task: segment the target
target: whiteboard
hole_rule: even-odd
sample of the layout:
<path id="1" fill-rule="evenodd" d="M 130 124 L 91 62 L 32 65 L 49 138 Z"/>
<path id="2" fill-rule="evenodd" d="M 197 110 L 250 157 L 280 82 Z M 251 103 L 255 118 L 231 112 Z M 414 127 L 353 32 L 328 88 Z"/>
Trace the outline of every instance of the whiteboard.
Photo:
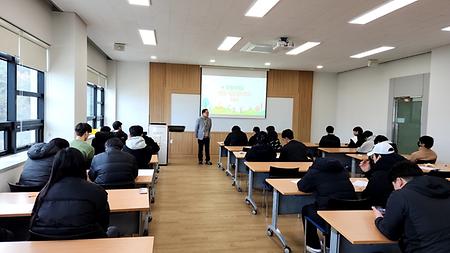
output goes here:
<path id="1" fill-rule="evenodd" d="M 278 133 L 287 128 L 292 129 L 293 111 L 293 98 L 282 98 L 268 97 L 267 102 L 267 114 L 265 119 L 254 119 L 232 118 L 212 118 L 212 132 L 227 132 L 231 131 L 232 126 L 237 125 L 241 127 L 242 131 L 247 132 L 251 132 L 254 126 L 259 126 L 263 130 L 270 125 L 274 125 Z M 171 93 L 171 125 L 182 125 L 186 127 L 185 131 L 194 131 L 196 119 L 200 116 L 200 94 L 183 94 Z"/>

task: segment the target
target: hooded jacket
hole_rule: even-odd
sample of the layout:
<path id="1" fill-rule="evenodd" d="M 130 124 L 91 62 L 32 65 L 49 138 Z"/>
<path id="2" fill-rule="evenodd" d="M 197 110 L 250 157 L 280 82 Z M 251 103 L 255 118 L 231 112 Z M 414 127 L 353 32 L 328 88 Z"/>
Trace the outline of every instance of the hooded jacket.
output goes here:
<path id="1" fill-rule="evenodd" d="M 367 153 L 371 151 L 374 147 L 375 144 L 374 143 L 375 136 L 370 136 L 361 146 L 356 149 L 357 152 L 360 153 Z"/>
<path id="2" fill-rule="evenodd" d="M 134 156 L 138 165 L 139 169 L 144 169 L 149 168 L 149 163 L 151 159 L 152 154 L 152 150 L 150 146 L 147 145 L 144 138 L 140 136 L 134 136 L 126 140 L 126 143 L 122 150 Z"/>
<path id="3" fill-rule="evenodd" d="M 410 181 L 401 189 L 393 192 L 388 200 L 384 217 L 375 219 L 375 223 L 378 229 L 390 240 L 400 240 L 400 246 L 405 253 L 413 252 L 417 253 L 426 252 L 440 253 L 449 252 L 450 248 L 450 224 L 448 216 L 450 213 L 450 183 L 446 180 L 441 178 L 429 176 L 418 176 Z"/>
<path id="4" fill-rule="evenodd" d="M 327 209 L 329 198 L 344 199 L 355 199 L 356 197 L 355 191 L 349 177 L 348 173 L 339 161 L 328 158 L 317 158 L 304 176 L 297 184 L 299 190 L 307 193 L 311 193 L 315 196 L 316 204 L 319 209 Z"/>
<path id="5" fill-rule="evenodd" d="M 388 198 L 391 193 L 394 189 L 390 180 L 389 175 L 391 168 L 398 162 L 406 160 L 404 157 L 396 153 L 381 155 L 382 156 L 376 163 L 371 165 L 372 168 L 365 174 L 368 179 L 368 183 L 365 189 L 362 193 L 362 198 L 370 198 L 372 206 L 378 206 L 385 207 Z"/>
<path id="6" fill-rule="evenodd" d="M 115 148 L 106 148 L 106 151 L 102 153 L 95 156 L 91 164 L 91 168 L 89 171 L 89 177 L 91 181 L 97 184 L 102 185 L 134 185 L 135 178 L 137 177 L 139 168 L 137 164 L 136 160 L 134 156 L 130 154 Z"/>
<path id="7" fill-rule="evenodd" d="M 29 159 L 25 162 L 22 173 L 19 180 L 19 184 L 23 185 L 32 186 L 42 186 L 46 184 L 49 178 L 54 158 L 56 154 L 60 149 L 55 145 L 51 143 L 37 143 L 30 147 L 27 153 Z"/>

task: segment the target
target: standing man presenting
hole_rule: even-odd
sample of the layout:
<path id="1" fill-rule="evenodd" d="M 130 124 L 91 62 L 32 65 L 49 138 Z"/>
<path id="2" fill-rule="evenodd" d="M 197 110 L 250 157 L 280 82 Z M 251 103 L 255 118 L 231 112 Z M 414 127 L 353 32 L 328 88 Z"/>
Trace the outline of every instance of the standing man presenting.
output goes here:
<path id="1" fill-rule="evenodd" d="M 202 115 L 201 117 L 197 119 L 195 129 L 195 137 L 197 138 L 198 142 L 198 158 L 199 164 L 203 164 L 203 145 L 205 148 L 205 164 L 209 165 L 213 165 L 212 164 L 210 160 L 210 133 L 212 125 L 212 121 L 209 117 L 209 113 L 208 109 L 203 109 L 202 111 Z"/>

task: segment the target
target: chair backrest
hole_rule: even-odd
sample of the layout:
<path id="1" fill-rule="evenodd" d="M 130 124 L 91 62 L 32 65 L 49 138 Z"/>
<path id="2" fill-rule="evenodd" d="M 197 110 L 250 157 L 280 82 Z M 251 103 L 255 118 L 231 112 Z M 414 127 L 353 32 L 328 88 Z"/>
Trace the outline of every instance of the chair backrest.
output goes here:
<path id="1" fill-rule="evenodd" d="M 367 210 L 371 209 L 371 201 L 368 199 L 344 199 L 330 198 L 328 204 L 328 210 Z"/>
<path id="2" fill-rule="evenodd" d="M 45 185 L 39 186 L 35 186 L 21 185 L 17 183 L 8 183 L 9 187 L 11 192 L 39 192 L 44 186 Z"/>
<path id="3" fill-rule="evenodd" d="M 299 178 L 301 177 L 301 173 L 299 172 L 299 168 L 283 168 L 271 166 L 270 165 L 269 178 Z"/>
<path id="4" fill-rule="evenodd" d="M 436 163 L 436 159 L 432 160 L 418 160 L 417 159 L 416 164 L 434 164 Z"/>

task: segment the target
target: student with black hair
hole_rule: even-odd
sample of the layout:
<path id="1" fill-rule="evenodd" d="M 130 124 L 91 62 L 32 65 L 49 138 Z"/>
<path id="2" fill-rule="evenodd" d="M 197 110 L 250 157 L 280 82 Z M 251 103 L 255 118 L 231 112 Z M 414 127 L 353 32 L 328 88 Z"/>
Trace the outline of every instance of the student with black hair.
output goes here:
<path id="1" fill-rule="evenodd" d="M 129 129 L 130 138 L 126 140 L 126 143 L 122 150 L 134 156 L 140 169 L 146 169 L 150 167 L 149 163 L 151 159 L 152 154 L 152 150 L 150 146 L 146 144 L 145 140 L 143 137 L 143 128 L 138 125 L 133 125 Z"/>
<path id="2" fill-rule="evenodd" d="M 32 212 L 30 231 L 32 240 L 54 240 L 77 239 L 85 239 L 106 237 L 109 224 L 109 215 L 110 211 L 107 199 L 107 194 L 105 190 L 99 186 L 87 181 L 83 155 L 80 151 L 74 148 L 67 148 L 58 152 L 55 158 L 49 180 L 37 197 Z"/>
<path id="3" fill-rule="evenodd" d="M 47 182 L 50 176 L 53 163 L 56 155 L 59 150 L 69 147 L 69 143 L 67 140 L 60 138 L 53 138 L 50 142 L 46 143 L 37 143 L 31 146 L 27 152 L 28 158 L 23 167 L 23 170 L 20 177 L 19 182 L 20 185 L 33 186 L 44 186 Z"/>
<path id="4" fill-rule="evenodd" d="M 338 148 L 342 145 L 341 144 L 340 138 L 335 135 L 334 134 L 334 127 L 332 126 L 327 126 L 326 129 L 327 135 L 322 136 L 322 137 L 319 143 L 319 147 L 334 148 Z"/>
<path id="5" fill-rule="evenodd" d="M 245 158 L 246 161 L 261 162 L 266 162 L 275 161 L 276 159 L 276 153 L 270 145 L 269 146 L 268 140 L 268 136 L 266 132 L 262 131 L 260 131 L 256 136 L 256 144 L 251 147 L 247 152 Z"/>
<path id="6" fill-rule="evenodd" d="M 249 139 L 248 144 L 249 146 L 253 146 L 256 145 L 257 141 L 256 142 L 257 136 L 260 132 L 260 128 L 256 126 L 253 129 L 253 133 L 254 133 Z"/>
<path id="7" fill-rule="evenodd" d="M 362 137 L 364 140 L 364 141 L 361 146 L 356 148 L 356 151 L 359 153 L 367 153 L 371 151 L 375 145 L 374 142 L 375 137 L 374 137 L 372 132 L 368 130 L 367 130 L 363 132 Z"/>
<path id="8" fill-rule="evenodd" d="M 419 253 L 423 252 L 444 253 L 449 252 L 450 246 L 450 223 L 448 217 L 450 210 L 450 183 L 446 180 L 438 177 L 428 176 L 424 176 L 422 170 L 415 164 L 409 161 L 404 161 L 395 165 L 389 175 L 389 178 L 395 190 L 389 197 L 384 214 L 374 207 L 375 224 L 379 231 L 389 239 L 395 241 L 399 240 L 399 245 L 402 251 L 408 253 Z"/>
<path id="9" fill-rule="evenodd" d="M 116 121 L 112 123 L 113 131 L 113 136 L 118 138 L 125 144 L 126 141 L 128 137 L 126 133 L 122 130 L 122 123 L 120 121 Z"/>
<path id="10" fill-rule="evenodd" d="M 90 163 L 94 155 L 95 151 L 93 147 L 86 142 L 89 136 L 92 131 L 92 127 L 87 123 L 79 123 L 75 126 L 75 130 L 76 138 L 70 143 L 70 147 L 72 147 L 78 149 L 83 155 L 88 165 L 90 165 Z"/>
<path id="11" fill-rule="evenodd" d="M 282 133 L 282 140 L 285 144 L 284 145 L 281 149 L 280 154 L 279 161 L 286 162 L 295 162 L 310 161 L 310 160 L 307 156 L 307 149 L 305 145 L 301 142 L 294 140 L 294 134 L 292 130 L 290 129 L 285 129 Z"/>
<path id="12" fill-rule="evenodd" d="M 349 148 L 356 148 L 361 146 L 364 141 L 362 134 L 363 134 L 363 129 L 360 127 L 358 126 L 353 128 L 353 135 L 354 135 L 350 140 L 349 144 L 348 145 Z"/>
<path id="13" fill-rule="evenodd" d="M 378 144 L 378 143 L 387 141 L 394 149 L 394 152 L 397 153 L 398 153 L 397 145 L 394 143 L 389 141 L 389 140 L 386 136 L 382 135 L 377 135 L 374 139 L 374 145 Z"/>
<path id="14" fill-rule="evenodd" d="M 418 151 L 412 153 L 409 159 L 411 161 L 418 164 L 429 163 L 435 163 L 437 159 L 437 155 L 431 148 L 433 147 L 434 143 L 434 139 L 430 136 L 421 136 L 419 139 L 417 144 L 419 148 Z"/>
<path id="15" fill-rule="evenodd" d="M 266 129 L 268 135 L 268 139 L 269 143 L 276 152 L 278 152 L 281 150 L 282 146 L 280 141 L 278 137 L 278 133 L 276 131 L 274 126 L 267 126 Z"/>
<path id="16" fill-rule="evenodd" d="M 95 155 L 105 152 L 105 144 L 107 140 L 115 136 L 111 132 L 111 128 L 107 126 L 102 126 L 104 127 L 101 127 L 99 132 L 95 133 L 95 137 L 92 139 L 92 143 L 91 144 L 95 151 Z"/>
<path id="17" fill-rule="evenodd" d="M 138 175 L 139 168 L 136 160 L 134 156 L 126 152 L 122 151 L 123 144 L 119 138 L 115 137 L 106 141 L 105 145 L 106 151 L 95 156 L 91 164 L 91 167 L 88 174 L 91 181 L 97 184 L 102 185 L 112 186 L 116 185 L 120 186 L 129 185 L 130 187 L 134 186 L 135 179 Z"/>
<path id="18" fill-rule="evenodd" d="M 247 136 L 244 132 L 243 133 L 240 127 L 235 125 L 234 127 L 233 125 L 231 132 L 227 135 L 225 140 L 224 141 L 224 145 L 227 146 L 246 146 L 248 145 L 248 141 Z"/>
<path id="19" fill-rule="evenodd" d="M 368 160 L 361 161 L 359 166 L 368 179 L 368 183 L 365 189 L 362 193 L 362 197 L 370 199 L 371 205 L 385 207 L 387 200 L 393 189 L 392 185 L 389 179 L 389 173 L 396 163 L 407 160 L 402 156 L 394 152 L 394 148 L 387 142 L 382 142 L 375 145 L 372 151 L 368 152 Z"/>

